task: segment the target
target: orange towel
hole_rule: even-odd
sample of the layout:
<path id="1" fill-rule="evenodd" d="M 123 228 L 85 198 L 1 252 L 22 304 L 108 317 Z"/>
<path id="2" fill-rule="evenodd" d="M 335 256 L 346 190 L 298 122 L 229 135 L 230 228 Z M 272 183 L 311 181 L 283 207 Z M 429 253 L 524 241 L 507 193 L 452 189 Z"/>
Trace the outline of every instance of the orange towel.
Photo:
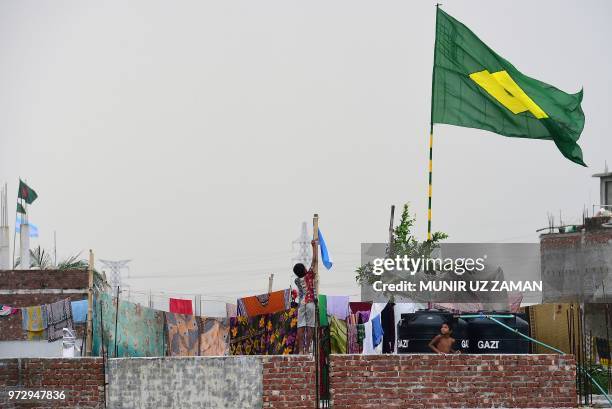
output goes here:
<path id="1" fill-rule="evenodd" d="M 246 315 L 250 317 L 258 315 L 269 314 L 283 311 L 289 308 L 289 290 L 280 290 L 272 293 L 255 296 L 245 297 L 240 300 L 239 301 L 243 304 L 246 311 Z"/>

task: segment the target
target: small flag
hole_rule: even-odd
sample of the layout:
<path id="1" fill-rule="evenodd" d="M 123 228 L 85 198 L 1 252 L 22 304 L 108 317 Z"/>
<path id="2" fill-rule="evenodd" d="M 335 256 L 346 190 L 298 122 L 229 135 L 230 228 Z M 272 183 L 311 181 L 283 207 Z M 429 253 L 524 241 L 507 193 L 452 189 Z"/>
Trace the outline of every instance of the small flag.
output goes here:
<path id="1" fill-rule="evenodd" d="M 320 229 L 318 231 L 318 235 L 320 246 L 321 255 L 322 261 L 324 265 L 328 270 L 332 268 L 333 263 L 330 258 L 329 254 L 324 238 Z"/>
<path id="2" fill-rule="evenodd" d="M 26 211 L 24 207 L 19 203 L 17 203 L 17 213 L 24 214 L 25 216 L 26 212 Z"/>
<path id="3" fill-rule="evenodd" d="M 25 224 L 29 226 L 29 237 L 39 237 L 39 233 L 38 228 L 37 226 L 31 223 L 24 223 L 24 221 L 18 216 L 16 220 L 15 231 L 20 234 L 22 224 Z"/>
<path id="4" fill-rule="evenodd" d="M 18 193 L 18 198 L 21 199 L 25 200 L 26 204 L 31 204 L 36 200 L 38 196 L 36 192 L 20 179 L 20 181 Z"/>

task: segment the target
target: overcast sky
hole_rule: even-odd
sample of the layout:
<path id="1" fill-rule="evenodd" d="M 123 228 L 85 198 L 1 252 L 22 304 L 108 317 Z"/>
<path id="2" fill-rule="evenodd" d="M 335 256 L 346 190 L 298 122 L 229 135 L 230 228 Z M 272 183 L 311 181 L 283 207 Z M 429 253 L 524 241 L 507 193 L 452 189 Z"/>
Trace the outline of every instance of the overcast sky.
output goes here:
<path id="1" fill-rule="evenodd" d="M 33 244 L 52 250 L 56 230 L 59 257 L 93 248 L 97 258 L 132 260 L 128 282 L 132 290 L 206 294 L 209 299 L 228 299 L 265 292 L 268 273 L 275 273 L 275 289 L 289 286 L 292 242 L 299 234 L 302 220 L 310 224 L 316 211 L 336 266 L 321 273 L 321 291 L 330 294 L 358 294 L 353 271 L 359 262 L 360 242 L 386 241 L 390 205 L 409 202 L 417 217 L 416 233 L 422 238 L 426 235 L 427 158 L 435 10 L 433 1 L 103 1 L 0 1 L 0 181 L 7 181 L 13 198 L 21 175 L 40 194 L 29 215 L 42 234 Z M 579 221 L 583 207 L 599 201 L 598 183 L 590 175 L 602 171 L 606 159 L 612 164 L 611 116 L 612 62 L 610 47 L 612 2 L 524 1 L 503 2 L 447 0 L 442 8 L 472 29 L 485 42 L 524 73 L 573 93 L 584 87 L 585 128 L 580 141 L 588 169 L 566 160 L 551 141 L 532 141 L 450 126 L 436 126 L 434 148 L 433 229 L 447 232 L 453 242 L 537 242 L 536 229 L 547 225 L 547 212 L 562 213 L 565 222 Z"/>

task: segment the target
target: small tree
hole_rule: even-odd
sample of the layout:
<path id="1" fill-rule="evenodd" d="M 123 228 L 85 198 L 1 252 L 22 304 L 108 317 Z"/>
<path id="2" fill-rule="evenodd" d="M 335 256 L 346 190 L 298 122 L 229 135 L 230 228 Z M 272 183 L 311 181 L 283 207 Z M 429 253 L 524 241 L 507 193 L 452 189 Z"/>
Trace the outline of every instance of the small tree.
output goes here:
<path id="1" fill-rule="evenodd" d="M 39 245 L 38 247 L 29 250 L 30 254 L 30 268 L 43 270 L 52 269 L 63 270 L 84 269 L 88 269 L 88 261 L 80 258 L 81 253 L 76 254 L 58 262 L 58 266 L 55 266 L 48 251 L 46 251 Z M 18 257 L 15 262 L 15 267 L 19 266 L 22 258 Z"/>
<path id="2" fill-rule="evenodd" d="M 434 250 L 438 247 L 440 242 L 448 237 L 447 233 L 439 232 L 433 232 L 431 240 L 419 242 L 411 231 L 416 220 L 416 216 L 410 214 L 408 203 L 404 205 L 399 224 L 394 228 L 393 235 L 393 241 L 389 245 L 387 249 L 387 257 L 394 257 L 398 255 L 402 256 L 406 255 L 410 258 L 418 258 L 422 257 L 429 258 Z M 361 266 L 356 269 L 356 281 L 361 285 L 371 285 L 380 278 L 373 273 L 373 267 L 372 262 Z"/>

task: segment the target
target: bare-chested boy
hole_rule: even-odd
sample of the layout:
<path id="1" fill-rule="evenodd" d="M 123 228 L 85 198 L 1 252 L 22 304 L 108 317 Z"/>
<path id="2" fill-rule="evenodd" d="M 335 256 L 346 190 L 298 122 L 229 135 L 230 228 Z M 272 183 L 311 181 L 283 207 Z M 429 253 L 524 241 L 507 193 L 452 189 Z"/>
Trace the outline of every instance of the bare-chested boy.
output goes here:
<path id="1" fill-rule="evenodd" d="M 435 352 L 439 354 L 443 354 L 458 353 L 459 351 L 454 350 L 453 346 L 455 339 L 451 337 L 451 330 L 448 324 L 444 322 L 440 329 L 440 334 L 435 336 L 429 344 L 429 347 Z"/>

